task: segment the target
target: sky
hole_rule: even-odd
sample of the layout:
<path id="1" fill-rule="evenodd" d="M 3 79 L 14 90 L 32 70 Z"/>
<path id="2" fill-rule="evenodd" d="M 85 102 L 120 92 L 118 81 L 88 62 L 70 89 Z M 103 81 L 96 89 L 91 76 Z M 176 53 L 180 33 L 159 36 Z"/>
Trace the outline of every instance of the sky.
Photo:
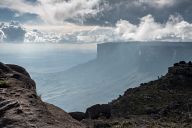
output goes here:
<path id="1" fill-rule="evenodd" d="M 67 43 L 71 42 L 78 43 L 98 43 L 107 42 L 130 41 L 192 41 L 192 0 L 13 0 L 0 0 L 0 40 L 4 42 L 54 42 Z M 18 35 L 12 34 L 16 32 Z"/>

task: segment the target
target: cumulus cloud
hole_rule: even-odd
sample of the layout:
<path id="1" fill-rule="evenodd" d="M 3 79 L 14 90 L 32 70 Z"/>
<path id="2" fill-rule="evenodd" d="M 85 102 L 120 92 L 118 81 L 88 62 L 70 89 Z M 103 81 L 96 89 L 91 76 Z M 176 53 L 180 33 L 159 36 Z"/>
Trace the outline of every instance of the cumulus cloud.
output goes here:
<path id="1" fill-rule="evenodd" d="M 88 31 L 84 31 L 84 32 L 78 34 L 77 37 L 77 41 L 89 43 L 90 42 L 95 43 L 93 42 L 98 43 L 109 42 L 113 41 L 117 41 L 118 39 L 118 38 L 114 30 L 114 28 L 108 27 L 96 27 Z"/>
<path id="2" fill-rule="evenodd" d="M 25 34 L 25 38 L 24 42 L 29 43 L 39 43 L 37 42 L 44 43 L 55 43 L 59 42 L 60 39 L 61 41 L 62 35 L 63 34 L 53 33 L 41 32 L 41 31 L 34 29 L 36 30 L 29 31 Z"/>
<path id="3" fill-rule="evenodd" d="M 25 29 L 22 27 L 21 26 L 18 22 L 12 22 L 10 23 L 0 23 L 0 37 L 1 41 L 8 42 L 23 42 L 25 37 L 25 33 L 26 33 Z"/>
<path id="4" fill-rule="evenodd" d="M 134 24 L 126 20 L 119 20 L 114 27 L 98 26 L 93 27 L 73 25 L 70 24 L 68 28 L 66 23 L 65 29 L 69 28 L 72 30 L 63 31 L 64 28 L 59 31 L 53 31 L 52 26 L 49 32 L 47 26 L 45 26 L 46 30 L 45 31 L 36 29 L 23 28 L 22 26 L 15 22 L 2 24 L 0 26 L 0 40 L 7 42 L 27 42 L 34 43 L 41 42 L 48 43 L 46 42 L 59 43 L 96 43 L 111 42 L 144 41 L 175 41 L 177 42 L 192 41 L 192 24 L 184 20 L 181 16 L 177 15 L 178 16 L 171 15 L 168 20 L 164 23 L 157 22 L 153 16 L 149 14 L 141 18 L 139 24 Z M 34 28 L 33 26 L 29 28 Z"/>
<path id="5" fill-rule="evenodd" d="M 103 5 L 101 0 L 39 0 L 32 4 L 31 2 L 28 2 L 24 0 L 19 0 L 15 1 L 11 0 L 1 0 L 0 3 L 0 7 L 3 8 L 8 8 L 19 12 L 20 13 L 30 13 L 38 15 L 41 19 L 48 23 L 54 23 L 52 24 L 58 23 L 62 23 L 64 20 L 73 18 L 74 19 L 82 20 L 87 17 L 92 17 L 102 10 L 101 4 L 102 5 Z"/>
<path id="6" fill-rule="evenodd" d="M 125 20 L 121 20 L 117 22 L 115 31 L 122 37 L 122 40 L 124 40 L 131 41 L 129 40 L 138 41 L 192 41 L 192 24 L 187 22 L 183 20 L 181 16 L 170 16 L 169 20 L 165 23 L 163 24 L 156 22 L 153 16 L 152 15 L 148 15 L 140 19 L 140 23 L 137 25 L 131 24 L 130 22 Z"/>
<path id="7" fill-rule="evenodd" d="M 70 33 L 66 33 L 60 34 L 52 32 L 44 32 L 37 30 L 28 31 L 25 35 L 25 42 L 44 42 L 61 43 L 100 43 L 112 41 L 116 41 L 118 38 L 115 36 L 119 36 L 115 33 L 114 28 L 108 27 L 101 27 L 97 26 L 89 30 L 75 31 Z"/>
<path id="8" fill-rule="evenodd" d="M 46 34 L 39 33 L 35 32 L 36 33 L 30 33 L 31 36 L 27 36 L 28 42 L 30 42 L 29 37 L 34 37 L 32 38 L 36 40 L 32 40 L 30 41 L 34 41 L 43 40 L 49 42 L 79 43 L 93 43 L 114 42 L 120 42 L 125 41 L 123 42 L 132 41 L 166 41 L 185 42 L 192 41 L 192 23 L 190 23 L 184 20 L 181 16 L 177 15 L 178 16 L 171 15 L 168 20 L 167 22 L 163 23 L 157 22 L 152 15 L 148 15 L 143 17 L 142 17 L 139 24 L 133 24 L 126 20 L 120 20 L 117 22 L 115 27 L 104 27 L 98 26 L 89 30 L 76 31 L 66 34 L 60 34 L 60 35 L 52 33 Z"/>

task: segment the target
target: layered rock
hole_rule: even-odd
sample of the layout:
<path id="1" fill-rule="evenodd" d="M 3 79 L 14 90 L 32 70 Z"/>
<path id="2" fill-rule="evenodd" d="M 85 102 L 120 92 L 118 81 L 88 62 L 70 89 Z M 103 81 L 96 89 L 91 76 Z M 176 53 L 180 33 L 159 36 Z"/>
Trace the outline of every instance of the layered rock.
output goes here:
<path id="1" fill-rule="evenodd" d="M 29 74 L 24 68 L 20 67 L 21 66 L 0 63 L 0 128 L 84 128 L 85 126 L 72 118 L 72 117 L 65 112 L 61 109 L 53 105 L 43 102 L 36 92 L 36 87 L 35 82 L 31 79 Z"/>

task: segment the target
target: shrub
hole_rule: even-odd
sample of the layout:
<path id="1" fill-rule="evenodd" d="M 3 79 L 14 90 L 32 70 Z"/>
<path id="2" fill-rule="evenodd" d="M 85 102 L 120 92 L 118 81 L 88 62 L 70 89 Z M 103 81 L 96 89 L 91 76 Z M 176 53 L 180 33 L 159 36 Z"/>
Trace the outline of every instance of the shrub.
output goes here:
<path id="1" fill-rule="evenodd" d="M 0 88 L 8 88 L 9 87 L 6 81 L 4 80 L 0 80 Z"/>

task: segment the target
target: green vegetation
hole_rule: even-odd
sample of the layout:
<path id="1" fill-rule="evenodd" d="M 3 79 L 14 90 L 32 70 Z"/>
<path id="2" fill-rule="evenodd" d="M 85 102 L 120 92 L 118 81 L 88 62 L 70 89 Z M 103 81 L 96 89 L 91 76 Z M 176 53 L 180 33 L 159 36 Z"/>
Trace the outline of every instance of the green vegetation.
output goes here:
<path id="1" fill-rule="evenodd" d="M 6 81 L 4 80 L 0 80 L 0 88 L 8 88 L 9 87 Z"/>

